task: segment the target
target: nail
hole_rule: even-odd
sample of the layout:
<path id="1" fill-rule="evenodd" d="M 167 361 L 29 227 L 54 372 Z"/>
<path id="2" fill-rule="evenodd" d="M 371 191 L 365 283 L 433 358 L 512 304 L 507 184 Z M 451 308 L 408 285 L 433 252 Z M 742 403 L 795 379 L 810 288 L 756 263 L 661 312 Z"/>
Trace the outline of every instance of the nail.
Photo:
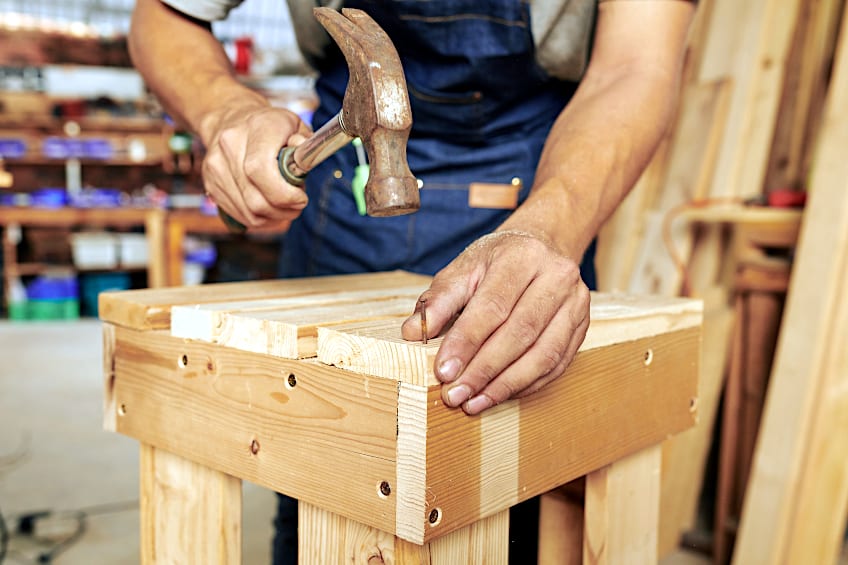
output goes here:
<path id="1" fill-rule="evenodd" d="M 492 400 L 487 396 L 482 394 L 472 398 L 466 402 L 465 409 L 468 412 L 472 414 L 476 414 L 489 408 L 493 405 Z"/>
<path id="2" fill-rule="evenodd" d="M 448 359 L 440 364 L 438 368 L 438 377 L 441 382 L 448 383 L 454 381 L 457 377 L 459 373 L 461 364 L 458 358 L 454 357 Z"/>
<path id="3" fill-rule="evenodd" d="M 459 406 L 471 396 L 471 389 L 466 385 L 462 384 L 453 387 L 449 389 L 447 395 L 448 399 L 448 403 L 451 407 L 455 407 Z"/>

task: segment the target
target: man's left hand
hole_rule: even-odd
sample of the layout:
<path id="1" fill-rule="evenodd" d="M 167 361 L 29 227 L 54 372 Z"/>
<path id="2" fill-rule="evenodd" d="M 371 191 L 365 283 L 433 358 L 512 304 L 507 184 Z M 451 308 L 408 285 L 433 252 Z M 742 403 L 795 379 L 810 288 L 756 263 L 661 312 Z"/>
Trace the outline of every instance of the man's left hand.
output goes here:
<path id="1" fill-rule="evenodd" d="M 585 336 L 589 323 L 589 291 L 581 279 L 578 264 L 532 234 L 515 231 L 501 231 L 485 236 L 474 243 L 437 275 L 419 302 L 426 310 L 429 337 L 437 335 L 455 319 L 453 325 L 447 330 L 435 360 L 434 373 L 443 384 L 442 399 L 449 407 L 461 407 L 467 414 L 477 414 L 508 399 L 533 393 L 562 374 L 575 355 Z M 405 340 L 422 339 L 419 313 L 406 320 L 402 329 Z"/>

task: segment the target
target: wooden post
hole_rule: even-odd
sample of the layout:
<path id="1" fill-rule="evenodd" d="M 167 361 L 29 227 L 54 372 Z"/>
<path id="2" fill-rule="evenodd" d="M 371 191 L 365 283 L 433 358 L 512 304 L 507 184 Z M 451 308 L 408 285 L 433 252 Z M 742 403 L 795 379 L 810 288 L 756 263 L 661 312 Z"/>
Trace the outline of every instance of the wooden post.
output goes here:
<path id="1" fill-rule="evenodd" d="M 167 266 L 165 260 L 165 235 L 166 211 L 159 209 L 152 209 L 145 215 L 145 234 L 147 242 L 149 255 L 148 266 L 148 287 L 153 288 L 158 288 L 166 286 L 167 280 Z"/>
<path id="2" fill-rule="evenodd" d="M 600 565 L 626 563 L 657 563 L 661 453 L 661 446 L 653 446 L 617 461 L 588 475 L 586 481 L 583 563 L 587 565 Z"/>
<path id="3" fill-rule="evenodd" d="M 232 565 L 241 563 L 241 480 L 145 444 L 141 444 L 140 461 L 141 563 L 145 565 L 178 564 Z"/>
<path id="4" fill-rule="evenodd" d="M 848 163 L 843 152 L 848 143 L 848 12 L 842 20 L 842 31 L 810 188 L 811 196 L 806 208 L 779 342 L 743 514 L 733 562 L 742 564 L 811 563 L 834 563 L 844 534 L 848 507 L 848 349 L 844 346 L 848 328 L 848 301 L 845 297 L 848 266 Z"/>

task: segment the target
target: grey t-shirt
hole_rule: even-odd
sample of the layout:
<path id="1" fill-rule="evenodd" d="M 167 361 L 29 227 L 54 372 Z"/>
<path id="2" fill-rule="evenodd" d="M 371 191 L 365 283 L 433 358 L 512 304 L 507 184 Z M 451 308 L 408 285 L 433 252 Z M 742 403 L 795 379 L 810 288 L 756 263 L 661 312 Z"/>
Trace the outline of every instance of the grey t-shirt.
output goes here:
<path id="1" fill-rule="evenodd" d="M 598 0 L 531 0 L 531 29 L 535 44 L 537 61 L 548 74 L 559 79 L 577 81 L 582 77 L 587 65 Z M 344 0 L 287 0 L 300 50 L 306 60 L 314 66 L 322 59 L 325 48 L 332 41 L 311 13 L 314 6 L 327 6 L 338 10 L 343 4 Z M 242 0 L 162 0 L 167 4 L 181 12 L 204 21 L 224 20 L 232 9 L 241 4 Z"/>

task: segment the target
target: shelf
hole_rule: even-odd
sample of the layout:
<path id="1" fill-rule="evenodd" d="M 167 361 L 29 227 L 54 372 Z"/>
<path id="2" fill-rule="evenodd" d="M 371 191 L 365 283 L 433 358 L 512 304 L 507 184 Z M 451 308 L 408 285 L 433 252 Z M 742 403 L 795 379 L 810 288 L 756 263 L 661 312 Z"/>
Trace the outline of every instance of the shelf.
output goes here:
<path id="1" fill-rule="evenodd" d="M 135 161 L 128 159 L 77 159 L 82 166 L 114 166 L 118 167 L 123 166 L 128 167 L 132 166 L 147 167 L 162 166 L 162 159 L 153 160 Z M 5 158 L 3 163 L 7 166 L 65 166 L 70 159 L 60 159 L 32 156 L 34 157 L 12 158 Z"/>

